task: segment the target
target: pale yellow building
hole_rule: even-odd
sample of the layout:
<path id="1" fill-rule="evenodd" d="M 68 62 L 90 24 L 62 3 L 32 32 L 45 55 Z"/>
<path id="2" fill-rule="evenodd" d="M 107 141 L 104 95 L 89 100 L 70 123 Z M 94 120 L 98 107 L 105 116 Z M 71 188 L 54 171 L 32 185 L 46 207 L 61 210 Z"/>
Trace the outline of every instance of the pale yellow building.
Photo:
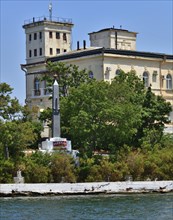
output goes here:
<path id="1" fill-rule="evenodd" d="M 114 77 L 119 74 L 120 69 L 126 72 L 133 70 L 135 70 L 138 76 L 145 82 L 145 86 L 147 87 L 151 84 L 152 91 L 157 95 L 161 95 L 173 105 L 173 55 L 159 53 L 136 51 L 136 41 L 137 33 L 122 29 L 110 28 L 100 30 L 96 32 L 89 33 L 90 43 L 90 47 L 86 48 L 85 41 L 80 49 L 79 43 L 76 50 L 71 50 L 71 32 L 73 24 L 72 24 L 71 20 L 57 21 L 52 21 L 43 19 L 38 21 L 34 20 L 30 21 L 23 26 L 26 34 L 26 64 L 20 65 L 26 74 L 26 102 L 30 107 L 37 106 L 38 110 L 43 109 L 51 105 L 49 98 L 50 95 L 45 82 L 40 82 L 39 79 L 40 75 L 46 73 L 46 64 L 48 61 L 57 62 L 64 62 L 68 64 L 73 64 L 78 65 L 80 69 L 88 69 L 90 77 L 94 77 L 98 80 L 103 80 L 111 82 Z M 173 112 L 170 112 L 170 118 L 172 125 L 168 127 L 168 132 L 173 132 Z M 40 55 L 40 47 L 42 52 Z M 35 54 L 35 49 L 38 52 Z"/>

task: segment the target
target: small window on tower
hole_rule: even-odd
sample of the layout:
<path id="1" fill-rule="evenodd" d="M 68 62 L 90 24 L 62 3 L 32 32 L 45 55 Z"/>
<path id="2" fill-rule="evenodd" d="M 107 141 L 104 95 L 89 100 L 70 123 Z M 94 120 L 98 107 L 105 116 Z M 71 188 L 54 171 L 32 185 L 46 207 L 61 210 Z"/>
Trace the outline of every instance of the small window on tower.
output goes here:
<path id="1" fill-rule="evenodd" d="M 39 32 L 39 39 L 42 39 L 42 32 Z"/>
<path id="2" fill-rule="evenodd" d="M 66 41 L 67 41 L 67 37 L 66 33 L 63 33 L 63 40 Z"/>
<path id="3" fill-rule="evenodd" d="M 60 39 L 60 33 L 58 32 L 56 32 L 56 39 Z"/>
<path id="4" fill-rule="evenodd" d="M 40 48 L 39 53 L 40 56 L 42 56 L 42 48 Z"/>
<path id="5" fill-rule="evenodd" d="M 49 38 L 52 38 L 53 36 L 52 32 L 50 30 L 49 34 Z"/>
<path id="6" fill-rule="evenodd" d="M 32 57 L 32 52 L 33 51 L 29 50 L 29 57 Z"/>
<path id="7" fill-rule="evenodd" d="M 37 33 L 34 33 L 34 40 L 37 40 Z"/>
<path id="8" fill-rule="evenodd" d="M 66 48 L 65 50 L 64 48 L 64 52 L 67 52 Z"/>
<path id="9" fill-rule="evenodd" d="M 34 49 L 34 56 L 37 56 L 37 49 Z"/>
<path id="10" fill-rule="evenodd" d="M 60 54 L 60 49 L 58 47 L 56 50 L 56 54 Z"/>
<path id="11" fill-rule="evenodd" d="M 29 41 L 33 40 L 32 39 L 32 35 L 30 33 L 29 35 Z"/>
<path id="12" fill-rule="evenodd" d="M 53 48 L 50 48 L 50 55 L 53 55 Z"/>

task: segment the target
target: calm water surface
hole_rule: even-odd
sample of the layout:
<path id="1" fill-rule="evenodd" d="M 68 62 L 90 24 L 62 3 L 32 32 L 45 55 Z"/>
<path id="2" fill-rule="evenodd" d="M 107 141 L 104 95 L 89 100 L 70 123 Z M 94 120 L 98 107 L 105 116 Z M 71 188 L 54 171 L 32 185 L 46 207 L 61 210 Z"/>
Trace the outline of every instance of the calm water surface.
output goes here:
<path id="1" fill-rule="evenodd" d="M 136 194 L 131 195 L 103 195 L 93 196 L 89 195 L 83 196 L 69 196 L 47 197 L 29 197 L 7 198 L 0 198 L 0 220 L 67 220 L 107 220 L 111 219 L 119 220 L 123 219 L 130 220 L 138 220 L 142 219 L 147 220 L 173 220 L 173 194 Z"/>

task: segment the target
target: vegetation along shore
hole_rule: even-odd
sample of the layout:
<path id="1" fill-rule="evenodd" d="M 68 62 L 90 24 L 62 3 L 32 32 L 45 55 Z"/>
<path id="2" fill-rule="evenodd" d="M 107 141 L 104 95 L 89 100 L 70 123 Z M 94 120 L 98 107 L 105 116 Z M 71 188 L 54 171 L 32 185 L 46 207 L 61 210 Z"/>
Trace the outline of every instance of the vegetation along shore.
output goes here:
<path id="1" fill-rule="evenodd" d="M 85 70 L 79 71 L 78 67 L 71 65 L 67 67 L 62 63 L 48 64 L 49 75 L 44 77 L 48 84 L 52 85 L 53 79 L 53 73 L 57 73 L 60 87 L 61 125 L 62 136 L 67 138 L 72 141 L 73 148 L 79 151 L 79 158 L 78 163 L 75 163 L 73 158 L 65 152 L 58 152 L 50 154 L 38 151 L 38 145 L 42 142 L 41 133 L 43 129 L 43 122 L 48 124 L 51 128 L 51 109 L 49 108 L 38 114 L 37 107 L 30 109 L 26 106 L 21 106 L 16 98 L 12 97 L 12 88 L 7 83 L 0 83 L 0 184 L 9 184 L 14 182 L 13 178 L 18 170 L 21 171 L 26 183 L 77 183 L 100 182 L 107 182 L 124 181 L 130 176 L 131 180 L 135 181 L 158 180 L 172 180 L 173 174 L 173 134 L 164 134 L 165 125 L 169 123 L 169 114 L 172 106 L 161 97 L 152 93 L 151 87 L 145 88 L 144 83 L 139 79 L 134 71 L 128 73 L 120 72 L 119 76 L 112 80 L 112 84 L 102 81 L 97 81 L 88 77 L 88 73 Z"/>

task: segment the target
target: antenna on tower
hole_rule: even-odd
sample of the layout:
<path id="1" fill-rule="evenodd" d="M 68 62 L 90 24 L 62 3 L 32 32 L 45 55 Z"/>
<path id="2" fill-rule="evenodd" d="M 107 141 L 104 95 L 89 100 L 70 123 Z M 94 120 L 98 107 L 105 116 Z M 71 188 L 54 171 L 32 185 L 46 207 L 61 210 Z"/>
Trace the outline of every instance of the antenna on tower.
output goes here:
<path id="1" fill-rule="evenodd" d="M 51 22 L 52 20 L 52 3 L 50 1 L 49 6 L 49 18 Z"/>

